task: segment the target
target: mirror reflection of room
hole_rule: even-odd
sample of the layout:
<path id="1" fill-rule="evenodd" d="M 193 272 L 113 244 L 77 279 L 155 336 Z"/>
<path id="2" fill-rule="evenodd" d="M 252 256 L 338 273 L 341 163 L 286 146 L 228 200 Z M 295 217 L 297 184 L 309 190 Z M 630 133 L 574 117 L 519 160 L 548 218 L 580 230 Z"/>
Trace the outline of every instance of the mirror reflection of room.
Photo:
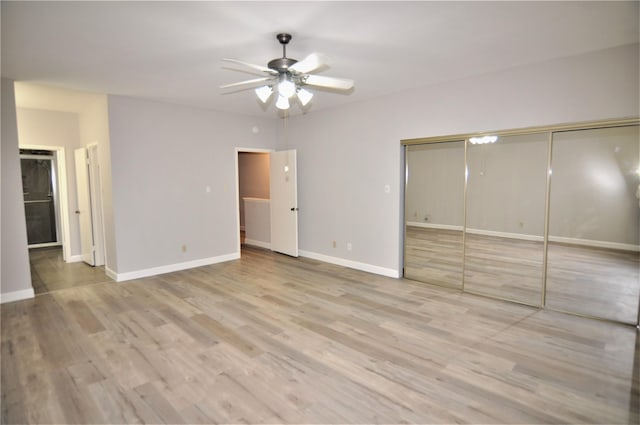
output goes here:
<path id="1" fill-rule="evenodd" d="M 408 146 L 406 156 L 405 261 L 404 274 L 406 278 L 458 288 L 462 287 L 463 234 L 464 216 L 464 141 Z"/>
<path id="2" fill-rule="evenodd" d="M 467 192 L 464 283 L 467 290 L 534 305 L 540 302 L 543 274 L 544 233 L 548 151 L 548 133 L 495 137 L 488 143 L 484 143 L 481 137 L 478 144 L 473 137 L 467 146 Z"/>
<path id="3" fill-rule="evenodd" d="M 589 315 L 634 324 L 638 317 L 638 299 L 640 291 L 639 235 L 640 211 L 638 187 L 640 183 L 640 135 L 638 126 L 562 132 L 554 134 L 552 156 L 552 174 L 550 192 L 549 233 L 547 279 L 547 305 L 555 309 Z"/>
<path id="4" fill-rule="evenodd" d="M 405 229 L 404 276 L 409 279 L 460 289 L 467 292 L 575 314 L 633 324 L 637 324 L 640 299 L 640 137 L 638 124 L 577 128 L 504 133 L 489 137 L 467 137 L 465 141 L 418 141 L 406 146 Z"/>

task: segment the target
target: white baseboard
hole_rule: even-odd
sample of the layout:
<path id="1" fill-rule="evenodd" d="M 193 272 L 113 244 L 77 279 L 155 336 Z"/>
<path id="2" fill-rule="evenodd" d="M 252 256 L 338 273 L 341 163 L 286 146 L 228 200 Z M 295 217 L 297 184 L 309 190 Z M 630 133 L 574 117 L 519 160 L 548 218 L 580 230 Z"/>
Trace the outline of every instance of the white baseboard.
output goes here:
<path id="1" fill-rule="evenodd" d="M 419 227 L 424 228 L 429 228 L 447 230 L 454 230 L 461 231 L 463 230 L 463 226 L 459 225 L 454 225 L 440 224 L 421 222 L 406 222 L 407 226 Z"/>
<path id="2" fill-rule="evenodd" d="M 400 278 L 400 273 L 396 270 L 373 265 L 366 263 L 358 262 L 341 258 L 329 256 L 322 254 L 301 250 L 298 251 L 300 256 L 317 260 L 328 263 L 376 274 L 394 278 Z"/>
<path id="3" fill-rule="evenodd" d="M 575 238 L 555 236 L 549 236 L 549 241 L 554 242 L 578 245 L 591 247 L 612 249 L 637 252 L 640 252 L 640 245 L 603 241 Z M 542 236 L 485 230 L 481 229 L 467 228 L 465 232 L 472 234 L 522 240 L 544 242 L 544 237 Z M 443 225 L 430 223 L 414 222 L 407 222 L 407 226 L 426 228 L 453 230 L 463 231 L 463 226 Z"/>
<path id="4" fill-rule="evenodd" d="M 235 260 L 240 258 L 240 252 L 235 253 L 185 262 L 134 271 L 122 273 L 114 273 L 110 270 L 106 272 L 110 277 L 119 282 L 153 276 L 183 270 L 209 265 L 228 261 Z"/>
<path id="5" fill-rule="evenodd" d="M 479 229 L 467 228 L 466 232 L 470 234 L 474 234 L 486 236 L 492 236 L 511 239 L 523 240 L 543 242 L 544 240 L 544 236 L 504 232 L 494 231 Z"/>
<path id="6" fill-rule="evenodd" d="M 0 304 L 34 298 L 35 294 L 33 288 L 5 293 L 0 294 Z"/>
<path id="7" fill-rule="evenodd" d="M 111 269 L 105 266 L 105 273 L 107 276 L 115 281 L 117 281 L 117 273 Z"/>
<path id="8" fill-rule="evenodd" d="M 73 255 L 69 257 L 68 257 L 66 261 L 67 263 L 82 262 L 83 260 L 82 255 Z"/>
<path id="9" fill-rule="evenodd" d="M 612 249 L 636 252 L 640 252 L 640 246 L 631 244 L 620 243 L 604 241 L 591 240 L 575 238 L 564 237 L 556 236 L 549 236 L 549 241 L 554 242 L 578 245 L 591 247 Z"/>
<path id="10" fill-rule="evenodd" d="M 248 239 L 245 238 L 244 244 L 249 245 L 255 246 L 267 249 L 271 249 L 271 245 L 270 242 L 265 242 L 256 240 Z"/>

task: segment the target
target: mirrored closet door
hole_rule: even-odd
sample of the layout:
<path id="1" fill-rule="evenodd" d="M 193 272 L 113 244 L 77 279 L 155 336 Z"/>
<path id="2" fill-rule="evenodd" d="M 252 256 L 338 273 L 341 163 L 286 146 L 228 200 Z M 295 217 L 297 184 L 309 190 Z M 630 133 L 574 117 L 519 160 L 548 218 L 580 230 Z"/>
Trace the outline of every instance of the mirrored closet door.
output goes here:
<path id="1" fill-rule="evenodd" d="M 535 134 L 488 138 L 470 138 L 467 147 L 467 175 L 464 280 L 465 290 L 537 306 L 541 300 L 543 276 L 544 241 L 548 153 L 548 134 Z"/>
<path id="2" fill-rule="evenodd" d="M 497 132 L 489 136 L 468 135 L 404 141 L 406 157 L 404 278 L 460 289 L 467 292 L 590 317 L 638 325 L 640 304 L 640 135 L 638 118 L 616 121 Z"/>
<path id="3" fill-rule="evenodd" d="M 638 316 L 638 300 L 640 292 L 639 230 L 640 216 L 640 135 L 637 126 L 560 132 L 554 134 L 552 153 L 547 270 L 547 306 L 554 309 L 628 323 L 636 323 Z"/>
<path id="4" fill-rule="evenodd" d="M 464 141 L 411 146 L 406 149 L 405 230 L 405 278 L 458 288 L 462 287 L 464 203 Z"/>

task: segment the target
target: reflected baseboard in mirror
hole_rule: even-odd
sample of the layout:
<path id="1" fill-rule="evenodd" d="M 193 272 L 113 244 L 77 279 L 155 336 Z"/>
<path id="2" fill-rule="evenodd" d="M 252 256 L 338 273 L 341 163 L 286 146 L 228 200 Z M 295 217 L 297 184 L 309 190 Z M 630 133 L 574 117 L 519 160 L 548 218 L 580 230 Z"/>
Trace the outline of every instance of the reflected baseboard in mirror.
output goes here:
<path id="1" fill-rule="evenodd" d="M 463 234 L 462 230 L 453 230 L 422 227 L 407 225 L 405 239 L 405 263 L 404 276 L 409 279 L 460 289 L 462 285 Z"/>

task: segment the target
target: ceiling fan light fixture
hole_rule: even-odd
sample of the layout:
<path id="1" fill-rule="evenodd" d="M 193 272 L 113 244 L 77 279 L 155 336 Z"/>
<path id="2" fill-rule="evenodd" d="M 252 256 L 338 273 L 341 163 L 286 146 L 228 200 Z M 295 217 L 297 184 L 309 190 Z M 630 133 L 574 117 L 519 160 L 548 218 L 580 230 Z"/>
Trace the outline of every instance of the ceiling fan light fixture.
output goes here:
<path id="1" fill-rule="evenodd" d="M 299 88 L 297 91 L 297 96 L 302 106 L 306 106 L 311 100 L 313 96 L 313 93 L 303 88 Z"/>
<path id="2" fill-rule="evenodd" d="M 278 98 L 278 99 L 276 103 L 276 107 L 279 109 L 284 110 L 288 110 L 290 106 L 289 102 L 288 97 L 285 96 L 279 93 Z"/>
<path id="3" fill-rule="evenodd" d="M 263 87 L 256 88 L 255 91 L 256 94 L 261 101 L 262 103 L 266 103 L 269 99 L 273 91 L 272 87 L 268 86 L 261 86 Z"/>
<path id="4" fill-rule="evenodd" d="M 288 98 L 292 97 L 296 92 L 296 86 L 293 81 L 292 81 L 288 78 L 285 75 L 278 84 L 278 92 L 279 94 Z"/>
<path id="5" fill-rule="evenodd" d="M 229 84 L 221 85 L 220 89 L 234 89 L 234 91 L 253 89 L 262 103 L 266 105 L 272 97 L 276 96 L 275 103 L 277 108 L 281 110 L 289 110 L 291 98 L 296 97 L 298 104 L 304 108 L 310 103 L 314 95 L 311 91 L 304 89 L 303 86 L 326 88 L 337 91 L 353 91 L 354 80 L 316 75 L 314 74 L 323 70 L 328 67 L 328 58 L 319 53 L 312 53 L 300 61 L 286 56 L 286 45 L 291 41 L 291 35 L 286 33 L 280 33 L 275 36 L 282 46 L 283 52 L 282 57 L 274 59 L 268 62 L 266 67 L 234 59 L 225 58 L 221 59 L 226 62 L 244 67 L 244 71 L 254 74 L 258 73 L 261 77 Z"/>

